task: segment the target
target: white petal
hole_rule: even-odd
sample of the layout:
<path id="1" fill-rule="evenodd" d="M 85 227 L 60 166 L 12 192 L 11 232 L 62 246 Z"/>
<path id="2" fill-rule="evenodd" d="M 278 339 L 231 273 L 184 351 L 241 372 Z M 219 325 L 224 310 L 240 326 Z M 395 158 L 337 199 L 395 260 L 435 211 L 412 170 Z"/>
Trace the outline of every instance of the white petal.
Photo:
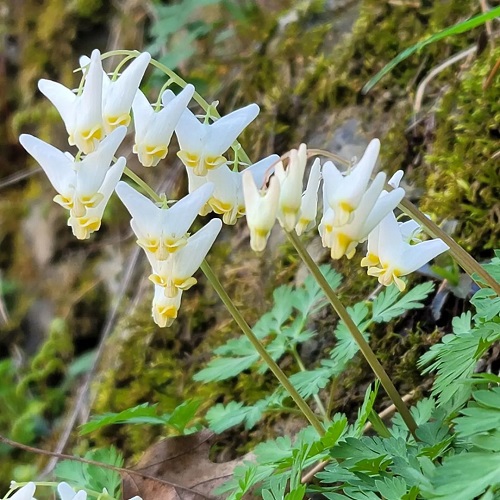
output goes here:
<path id="1" fill-rule="evenodd" d="M 169 233 L 174 238 L 181 238 L 186 234 L 201 209 L 207 202 L 212 194 L 214 189 L 214 184 L 208 182 L 191 193 L 181 199 L 167 210 L 161 210 L 162 226 L 163 230 Z"/>
<path id="2" fill-rule="evenodd" d="M 403 249 L 403 242 L 400 230 L 399 225 L 393 212 L 391 211 L 385 216 L 377 227 L 379 228 L 378 255 L 380 261 L 383 265 L 397 261 L 398 261 Z"/>
<path id="3" fill-rule="evenodd" d="M 63 153 L 53 146 L 33 136 L 26 134 L 22 134 L 19 139 L 20 142 L 32 157 L 38 162 L 45 172 L 51 183 L 58 193 L 65 195 L 67 194 L 71 184 L 74 184 L 76 179 L 75 171 L 73 169 L 73 162 Z"/>
<path id="4" fill-rule="evenodd" d="M 175 131 L 179 144 L 181 150 L 190 152 L 191 153 L 200 153 L 202 149 L 203 143 L 208 130 L 208 126 L 201 123 L 189 109 L 185 109 L 180 117 L 176 126 Z"/>
<path id="5" fill-rule="evenodd" d="M 257 116 L 260 110 L 258 104 L 252 104 L 235 111 L 219 119 L 211 125 L 204 146 L 204 153 L 208 156 L 217 156 L 223 154 L 233 143 L 241 133 Z"/>
<path id="6" fill-rule="evenodd" d="M 135 141 L 137 142 L 141 142 L 145 136 L 150 120 L 154 113 L 153 109 L 145 95 L 139 89 L 135 95 L 132 105 L 134 124 L 136 136 Z"/>
<path id="7" fill-rule="evenodd" d="M 401 257 L 400 270 L 402 275 L 408 274 L 418 269 L 440 254 L 448 250 L 449 246 L 439 239 L 435 239 L 422 242 L 415 245 L 406 245 L 406 250 Z"/>
<path id="8" fill-rule="evenodd" d="M 44 79 L 38 81 L 38 87 L 41 93 L 47 97 L 56 108 L 64 122 L 68 133 L 72 133 L 74 128 L 75 118 L 75 107 L 77 96 L 69 89 L 59 83 Z"/>
<path id="9" fill-rule="evenodd" d="M 299 235 L 310 228 L 309 227 L 316 221 L 318 200 L 318 191 L 321 178 L 321 167 L 320 160 L 317 158 L 314 162 L 311 168 L 306 189 L 302 197 L 299 221 L 295 229 Z"/>
<path id="10" fill-rule="evenodd" d="M 402 170 L 398 170 L 387 182 L 391 187 L 395 188 L 399 187 L 401 181 L 404 175 L 404 171 Z"/>
<path id="11" fill-rule="evenodd" d="M 186 279 L 192 276 L 200 266 L 218 235 L 222 227 L 222 223 L 220 219 L 212 219 L 209 223 L 188 239 L 187 244 L 182 248 L 173 256 L 174 260 L 174 266 L 175 278 L 182 279 Z"/>
<path id="12" fill-rule="evenodd" d="M 132 62 L 118 78 L 115 82 L 111 82 L 104 99 L 104 108 L 103 112 L 105 116 L 118 116 L 124 114 L 129 113 L 135 95 L 146 70 L 149 64 L 151 57 L 149 53 L 145 52 L 136 57 Z"/>
<path id="13" fill-rule="evenodd" d="M 30 482 L 18 490 L 15 494 L 10 497 L 9 496 L 9 500 L 34 500 L 33 496 L 35 492 L 36 488 L 35 484 L 32 482 Z"/>
<path id="14" fill-rule="evenodd" d="M 365 220 L 362 230 L 363 234 L 367 234 L 390 212 L 394 210 L 401 201 L 405 195 L 405 191 L 401 188 L 397 188 L 389 193 L 379 196 Z"/>

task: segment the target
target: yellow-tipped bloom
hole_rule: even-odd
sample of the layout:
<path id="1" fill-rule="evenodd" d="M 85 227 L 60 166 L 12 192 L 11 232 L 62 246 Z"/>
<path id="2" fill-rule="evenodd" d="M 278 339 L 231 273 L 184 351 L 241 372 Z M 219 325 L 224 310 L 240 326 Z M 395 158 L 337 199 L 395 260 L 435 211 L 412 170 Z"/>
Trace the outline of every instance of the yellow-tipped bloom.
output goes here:
<path id="1" fill-rule="evenodd" d="M 56 107 L 64 122 L 69 136 L 68 141 L 70 145 L 76 145 L 83 153 L 87 154 L 95 150 L 105 135 L 102 112 L 103 72 L 99 50 L 93 50 L 85 77 L 85 83 L 81 95 L 76 95 L 69 89 L 57 82 L 43 79 L 38 82 L 39 89 L 52 103 Z"/>
<path id="2" fill-rule="evenodd" d="M 362 259 L 361 265 L 368 267 L 367 273 L 378 278 L 379 283 L 388 286 L 394 282 L 400 291 L 405 290 L 406 284 L 401 278 L 413 272 L 449 248 L 442 240 L 436 239 L 425 241 L 412 245 L 410 243 L 419 227 L 415 221 L 408 221 L 400 225 L 391 211 L 370 234 L 368 238 L 368 252 L 366 257 Z"/>
<path id="3" fill-rule="evenodd" d="M 295 227 L 296 232 L 299 236 L 304 232 L 313 228 L 316 223 L 318 200 L 318 191 L 321 178 L 321 167 L 320 160 L 316 159 L 312 165 L 306 189 L 301 198 L 300 213 L 299 219 Z"/>
<path id="4" fill-rule="evenodd" d="M 139 159 L 143 166 L 148 167 L 156 166 L 160 160 L 164 159 L 168 153 L 168 149 L 174 129 L 192 97 L 194 93 L 194 87 L 188 84 L 176 97 L 170 90 L 166 90 L 162 95 L 162 100 L 164 107 L 160 111 L 155 112 L 144 94 L 138 90 L 132 106 L 134 115 L 135 137 L 135 143 L 133 147 L 133 152 L 138 154 Z"/>
<path id="5" fill-rule="evenodd" d="M 251 104 L 222 117 L 211 124 L 201 123 L 189 109 L 185 110 L 176 126 L 175 131 L 180 147 L 178 155 L 185 166 L 193 169 L 195 175 L 205 176 L 209 170 L 215 169 L 228 162 L 223 155 L 245 128 L 255 119 L 259 112 L 259 107 L 255 104 Z"/>
<path id="6" fill-rule="evenodd" d="M 244 194 L 247 224 L 250 230 L 250 242 L 251 248 L 255 251 L 262 251 L 265 249 L 270 232 L 276 220 L 280 193 L 280 187 L 278 179 L 274 176 L 270 179 L 267 189 L 261 190 L 256 186 L 255 181 L 251 173 L 243 171 L 243 190 Z"/>

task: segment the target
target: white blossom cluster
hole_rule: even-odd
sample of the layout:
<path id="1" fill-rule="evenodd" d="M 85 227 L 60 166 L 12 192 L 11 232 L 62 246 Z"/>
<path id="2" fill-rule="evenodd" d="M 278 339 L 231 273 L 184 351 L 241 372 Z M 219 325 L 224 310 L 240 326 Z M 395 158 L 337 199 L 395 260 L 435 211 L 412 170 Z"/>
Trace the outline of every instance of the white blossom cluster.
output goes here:
<path id="1" fill-rule="evenodd" d="M 154 283 L 153 318 L 160 327 L 169 326 L 177 316 L 183 291 L 197 283 L 194 275 L 222 228 L 221 220 L 214 218 L 193 236 L 188 232 L 197 215 L 220 214 L 225 224 L 232 225 L 246 214 L 252 250 L 263 251 L 276 219 L 287 232 L 295 231 L 300 235 L 316 226 L 319 184 L 323 181 L 323 210 L 319 230 L 323 245 L 331 250 L 331 258 L 352 257 L 359 243 L 368 239 L 368 253 L 361 263 L 385 286 L 394 282 L 401 290 L 406 286 L 402 278 L 448 248 L 440 239 L 412 244 L 416 227 L 414 223 L 399 224 L 392 212 L 406 193 L 397 185 L 389 192 L 385 191 L 386 175 L 380 172 L 371 180 L 380 147 L 379 140 L 372 140 L 360 161 L 346 172 L 341 172 L 330 160 L 321 165 L 319 158 L 313 161 L 304 191 L 304 179 L 308 157 L 305 143 L 290 152 L 287 161 L 274 154 L 239 171 L 240 162 L 230 162 L 225 155 L 241 133 L 259 114 L 259 106 L 251 104 L 218 119 L 207 114 L 202 121 L 187 108 L 196 90 L 189 83 L 176 96 L 169 88 L 162 93 L 157 104 L 153 106 L 138 88 L 151 59 L 148 53 L 139 54 L 122 73 L 109 76 L 103 71 L 100 52 L 95 49 L 90 58 L 83 57 L 80 62 L 84 76 L 80 88 L 73 91 L 56 82 L 41 80 L 38 88 L 57 108 L 67 128 L 69 145 L 79 148 L 75 157 L 31 135 L 21 134 L 20 142 L 42 167 L 57 193 L 53 200 L 69 211 L 68 224 L 77 238 L 85 239 L 100 228 L 103 211 L 114 190 L 132 215 L 131 226 L 151 265 L 150 280 Z M 153 167 L 166 157 L 174 132 L 179 145 L 178 156 L 186 167 L 189 183 L 189 194 L 170 207 L 167 201 L 155 203 L 121 180 L 126 167 L 125 157 L 114 158 L 133 121 L 135 133 L 133 149 L 143 167 Z"/>

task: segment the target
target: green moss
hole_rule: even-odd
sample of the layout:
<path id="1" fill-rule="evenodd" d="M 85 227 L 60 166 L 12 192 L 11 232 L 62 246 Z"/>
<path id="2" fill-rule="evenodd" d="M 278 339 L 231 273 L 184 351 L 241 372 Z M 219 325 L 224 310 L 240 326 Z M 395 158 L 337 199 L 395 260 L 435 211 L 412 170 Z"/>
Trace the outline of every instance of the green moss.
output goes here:
<path id="1" fill-rule="evenodd" d="M 470 251 L 480 255 L 482 251 L 498 247 L 498 233 L 499 213 L 498 196 L 500 187 L 498 154 L 500 133 L 500 73 L 496 74 L 488 88 L 484 90 L 483 86 L 494 65 L 500 56 L 500 48 L 493 51 L 485 51 L 474 63 L 455 86 L 450 89 L 443 98 L 436 113 L 436 136 L 430 152 L 426 157 L 427 189 L 422 201 L 422 209 L 440 219 L 456 220 L 458 224 L 456 233 L 460 242 Z"/>

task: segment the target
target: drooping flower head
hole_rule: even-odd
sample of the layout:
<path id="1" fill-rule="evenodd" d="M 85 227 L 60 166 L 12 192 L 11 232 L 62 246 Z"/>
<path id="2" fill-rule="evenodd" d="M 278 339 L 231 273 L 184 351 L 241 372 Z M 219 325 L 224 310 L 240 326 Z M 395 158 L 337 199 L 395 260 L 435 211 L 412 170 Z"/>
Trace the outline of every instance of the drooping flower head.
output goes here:
<path id="1" fill-rule="evenodd" d="M 318 206 L 318 191 L 321 178 L 321 167 L 320 160 L 316 159 L 311 168 L 306 189 L 303 194 L 301 200 L 299 219 L 295 227 L 296 232 L 299 236 L 303 233 L 313 228 L 316 223 L 317 210 Z"/>
<path id="2" fill-rule="evenodd" d="M 74 158 L 68 153 L 64 153 L 53 146 L 33 136 L 25 134 L 20 136 L 20 142 L 23 146 L 40 165 L 58 194 L 54 197 L 54 201 L 71 212 L 68 223 L 73 229 L 75 236 L 80 239 L 87 239 L 91 233 L 99 229 L 105 207 L 111 195 L 125 168 L 125 158 L 120 158 L 112 167 L 110 165 L 115 154 L 126 133 L 126 127 L 121 126 L 116 129 L 99 144 L 97 148 L 79 161 Z"/>
<path id="3" fill-rule="evenodd" d="M 85 83 L 81 94 L 76 94 L 58 82 L 42 79 L 38 83 L 39 90 L 48 98 L 57 109 L 65 124 L 69 136 L 68 141 L 70 145 L 76 145 L 83 153 L 87 154 L 95 150 L 98 144 L 104 137 L 105 133 L 102 114 L 103 72 L 99 50 L 93 50 L 90 61 L 85 73 Z"/>
<path id="4" fill-rule="evenodd" d="M 186 109 L 182 115 L 175 129 L 180 147 L 178 155 L 186 167 L 194 170 L 195 175 L 205 176 L 209 170 L 215 169 L 227 162 L 223 155 L 245 128 L 255 119 L 259 112 L 259 107 L 255 104 L 250 104 L 223 117 L 210 124 L 200 122 L 190 110 Z"/>
<path id="5" fill-rule="evenodd" d="M 36 500 L 33 495 L 35 494 L 36 487 L 34 483 L 30 482 L 21 488 L 10 497 L 9 496 L 9 500 Z"/>
<path id="6" fill-rule="evenodd" d="M 368 252 L 366 257 L 362 259 L 361 265 L 368 267 L 367 273 L 378 278 L 379 283 L 388 286 L 394 282 L 400 291 L 405 290 L 406 284 L 401 278 L 413 272 L 449 248 L 441 239 L 436 239 L 420 242 L 416 244 L 411 244 L 418 226 L 417 222 L 411 221 L 399 224 L 394 214 L 390 212 L 370 234 L 368 238 Z"/>
<path id="7" fill-rule="evenodd" d="M 159 111 L 155 111 L 143 93 L 138 91 L 134 100 L 133 105 L 135 133 L 135 143 L 133 147 L 133 152 L 137 154 L 142 165 L 148 167 L 156 166 L 167 155 L 170 142 L 175 128 L 181 116 L 185 110 L 194 93 L 194 87 L 188 84 L 176 97 L 171 90 L 166 90 L 162 96 L 163 108 Z"/>

